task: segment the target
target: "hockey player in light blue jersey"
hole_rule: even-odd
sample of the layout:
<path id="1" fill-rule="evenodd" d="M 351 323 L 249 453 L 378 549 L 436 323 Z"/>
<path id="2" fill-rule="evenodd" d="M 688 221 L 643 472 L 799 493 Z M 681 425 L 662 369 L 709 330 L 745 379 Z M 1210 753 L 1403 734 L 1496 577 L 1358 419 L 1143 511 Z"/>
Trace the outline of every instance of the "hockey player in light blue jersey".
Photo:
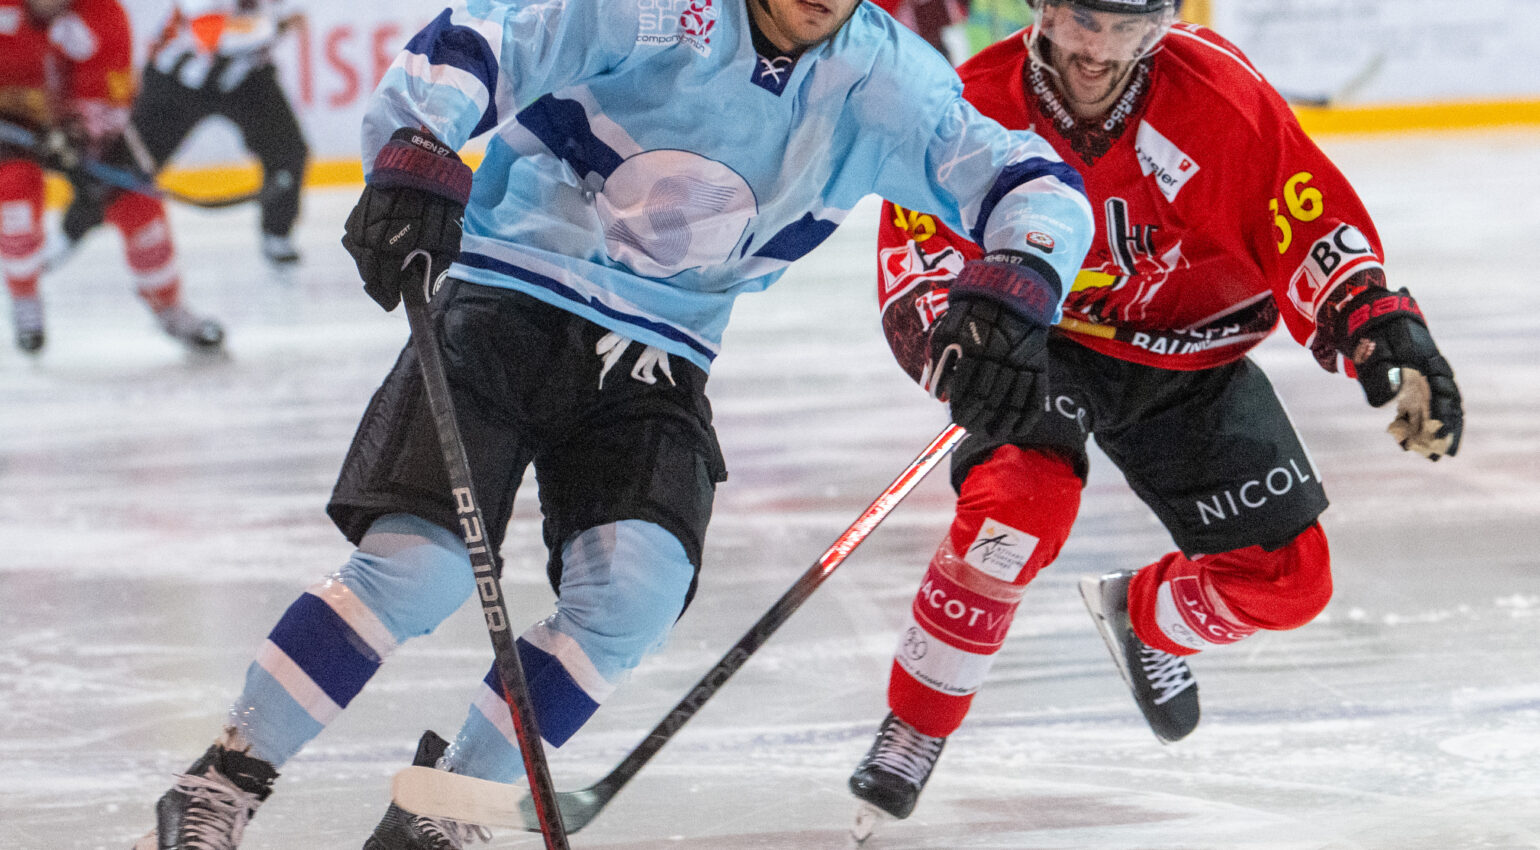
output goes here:
<path id="1" fill-rule="evenodd" d="M 849 0 L 470 0 L 443 10 L 402 52 L 371 99 L 363 133 L 367 185 L 343 236 L 371 296 L 389 311 L 423 271 L 401 265 L 411 252 L 427 251 L 439 286 L 431 306 L 476 490 L 498 547 L 524 471 L 534 464 L 557 609 L 517 641 L 542 737 L 559 747 L 647 654 L 659 648 L 693 595 L 715 486 L 727 477 L 703 389 L 736 296 L 764 288 L 829 235 L 861 198 L 873 193 L 933 214 L 988 249 L 951 286 L 948 324 L 935 330 L 926 383 L 962 426 L 1005 440 L 1032 424 L 1043 408 L 1046 336 L 1094 230 L 1080 177 L 1034 134 L 1009 132 L 969 107 L 946 60 L 872 4 Z M 400 642 L 431 631 L 475 590 L 417 362 L 409 346 L 368 406 L 327 510 L 357 551 L 340 570 L 310 588 L 283 614 L 251 666 L 224 733 L 157 803 L 157 828 L 139 848 L 233 848 L 284 763 L 343 710 Z M 496 671 L 487 674 L 452 745 L 426 733 L 416 763 L 511 783 L 524 772 Z M 475 831 L 391 807 L 365 847 L 376 850 L 458 847 Z M 487 152 L 474 177 L 455 150 L 485 133 Z"/>

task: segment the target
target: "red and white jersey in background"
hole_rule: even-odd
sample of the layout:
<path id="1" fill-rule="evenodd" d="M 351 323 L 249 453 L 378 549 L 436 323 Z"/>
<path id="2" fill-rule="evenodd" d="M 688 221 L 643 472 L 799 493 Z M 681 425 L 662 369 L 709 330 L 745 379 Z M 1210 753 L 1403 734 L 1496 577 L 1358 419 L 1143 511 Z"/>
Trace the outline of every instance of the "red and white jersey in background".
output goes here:
<path id="1" fill-rule="evenodd" d="M 122 130 L 134 95 L 135 81 L 132 66 L 132 38 L 128 17 L 116 0 L 75 0 L 71 9 L 46 23 L 29 14 L 24 0 L 0 0 L 0 114 L 38 129 L 71 119 L 88 135 L 99 138 Z"/>
<path id="2" fill-rule="evenodd" d="M 1178 23 L 1141 67 L 1102 125 L 1074 128 L 1039 68 L 1034 79 L 1024 36 L 995 44 L 960 67 L 967 100 L 1010 129 L 1029 129 L 1041 135 L 1082 174 L 1098 222 L 1096 239 L 1066 301 L 1059 330 L 1097 352 L 1143 364 L 1186 371 L 1237 360 L 1272 331 L 1279 317 L 1302 345 L 1312 343 L 1317 312 L 1327 295 L 1351 276 L 1382 278 L 1380 242 L 1366 210 L 1342 174 L 1305 134 L 1287 105 L 1237 49 L 1209 29 Z M 879 297 L 885 331 L 905 371 L 919 376 L 931 322 L 944 307 L 945 288 L 965 260 L 980 256 L 979 248 L 923 214 L 884 203 L 879 239 Z"/>
<path id="3" fill-rule="evenodd" d="M 200 89 L 212 80 L 222 92 L 232 91 L 251 73 L 271 64 L 271 49 L 281 35 L 288 10 L 287 0 L 174 0 L 170 14 L 150 52 L 149 62 L 157 71 L 174 77 L 186 88 Z"/>
<path id="4" fill-rule="evenodd" d="M 942 33 L 945 28 L 966 21 L 968 12 L 968 0 L 873 0 L 877 5 L 905 26 L 918 34 L 933 46 L 945 53 Z"/>

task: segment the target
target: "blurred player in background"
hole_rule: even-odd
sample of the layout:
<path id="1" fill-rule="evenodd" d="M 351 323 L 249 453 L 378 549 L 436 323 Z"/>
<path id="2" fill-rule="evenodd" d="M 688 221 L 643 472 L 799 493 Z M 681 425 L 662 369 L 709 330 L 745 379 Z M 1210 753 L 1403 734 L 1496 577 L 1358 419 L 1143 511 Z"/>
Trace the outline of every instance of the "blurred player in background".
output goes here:
<path id="1" fill-rule="evenodd" d="M 944 35 L 947 29 L 966 20 L 969 13 L 969 0 L 873 0 L 877 5 L 924 39 L 934 48 L 954 64 L 961 62 L 966 56 L 954 55 L 957 51 L 947 45 Z"/>
<path id="2" fill-rule="evenodd" d="M 856 826 L 859 839 L 880 816 L 908 817 L 948 737 L 959 727 L 1000 648 L 1028 582 L 1057 556 L 1078 512 L 1092 435 L 1180 548 L 1146 566 L 1082 581 L 1082 596 L 1149 726 L 1166 743 L 1186 737 L 1199 720 L 1198 688 L 1184 657 L 1267 630 L 1293 629 L 1311 621 L 1329 601 L 1332 587 L 1326 538 L 1317 520 L 1328 504 L 1318 473 L 1268 380 L 1245 354 L 1282 323 L 1332 373 L 1342 361 L 1375 407 L 1396 402 L 1391 434 L 1400 446 L 1435 460 L 1458 450 L 1464 414 L 1454 377 L 1408 292 L 1388 290 L 1375 226 L 1346 179 L 1306 135 L 1285 103 L 1235 47 L 1205 27 L 1175 23 L 1172 0 L 1032 0 L 1036 26 L 982 51 L 960 69 L 969 101 L 1011 129 L 1034 129 L 1083 174 L 1097 219 L 1097 236 L 1051 337 L 1045 414 L 1030 432 L 1006 442 L 970 436 L 953 457 L 953 482 L 959 493 L 954 522 L 928 567 L 891 667 L 888 716 L 849 785 L 864 805 Z M 922 381 L 932 335 L 957 309 L 954 275 L 981 250 L 927 215 L 885 204 L 879 238 L 879 294 L 885 330 L 903 367 Z"/>
<path id="3" fill-rule="evenodd" d="M 121 139 L 134 93 L 131 38 L 127 15 L 115 0 L 0 0 L 0 119 L 21 126 L 45 141 L 40 147 L 27 149 L 0 146 L 0 260 L 11 298 L 16 345 L 25 352 L 38 352 L 45 344 L 44 314 L 38 286 L 44 263 L 44 170 L 75 174 L 83 157 L 96 158 Z M 197 349 L 220 347 L 225 332 L 217 322 L 193 314 L 181 304 L 179 271 L 162 202 L 145 194 L 92 187 L 102 216 L 121 232 L 127 259 L 138 293 L 167 333 Z"/>
<path id="4" fill-rule="evenodd" d="M 285 14 L 285 0 L 177 0 L 159 38 L 152 46 L 122 148 L 114 157 L 152 174 L 159 172 L 195 127 L 210 116 L 223 116 L 235 125 L 248 149 L 258 158 L 262 169 L 260 248 L 265 259 L 278 266 L 293 265 L 301 258 L 290 237 L 299 213 L 302 184 L 309 152 L 295 113 L 279 82 L 270 52 L 283 33 L 305 21 L 301 13 Z M 65 214 L 62 227 L 63 244 L 50 249 L 64 256 L 103 216 L 100 194 L 85 187 Z"/>

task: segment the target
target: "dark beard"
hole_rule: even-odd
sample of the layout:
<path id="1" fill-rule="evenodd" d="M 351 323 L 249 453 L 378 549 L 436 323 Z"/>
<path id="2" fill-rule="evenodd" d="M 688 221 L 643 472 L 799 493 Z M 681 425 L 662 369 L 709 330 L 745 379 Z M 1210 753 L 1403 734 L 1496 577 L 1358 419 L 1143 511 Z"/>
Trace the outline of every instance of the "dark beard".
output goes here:
<path id="1" fill-rule="evenodd" d="M 1037 96 L 1039 114 L 1056 128 L 1069 145 L 1089 165 L 1107 153 L 1126 130 L 1132 117 L 1140 112 L 1148 91 L 1151 61 L 1148 57 L 1137 62 L 1129 72 L 1129 80 L 1123 92 L 1108 111 L 1098 119 L 1078 119 L 1067 106 L 1055 83 L 1055 77 L 1040 64 L 1028 62 L 1024 87 Z"/>

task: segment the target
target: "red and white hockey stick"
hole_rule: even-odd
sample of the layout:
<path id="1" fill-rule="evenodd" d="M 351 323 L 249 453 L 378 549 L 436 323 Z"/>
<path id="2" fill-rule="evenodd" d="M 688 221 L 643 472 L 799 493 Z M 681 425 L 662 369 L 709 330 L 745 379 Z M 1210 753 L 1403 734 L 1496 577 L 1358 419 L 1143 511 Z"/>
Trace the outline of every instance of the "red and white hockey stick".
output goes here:
<path id="1" fill-rule="evenodd" d="M 611 800 L 673 736 L 773 634 L 965 435 L 963 429 L 953 424 L 940 433 L 811 566 L 623 760 L 601 780 L 586 788 L 556 794 L 566 830 L 573 833 L 590 823 Z M 408 767 L 393 779 L 393 798 L 397 804 L 413 813 L 489 826 L 539 829 L 531 799 L 520 788 L 423 767 Z"/>

